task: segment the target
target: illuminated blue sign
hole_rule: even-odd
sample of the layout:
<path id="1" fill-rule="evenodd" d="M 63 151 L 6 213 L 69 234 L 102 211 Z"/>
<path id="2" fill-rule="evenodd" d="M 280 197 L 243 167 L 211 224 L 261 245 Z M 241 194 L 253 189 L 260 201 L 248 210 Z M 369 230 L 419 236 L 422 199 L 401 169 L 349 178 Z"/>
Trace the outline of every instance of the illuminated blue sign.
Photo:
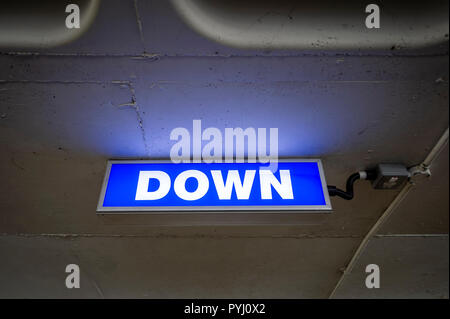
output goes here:
<path id="1" fill-rule="evenodd" d="M 257 211 L 302 210 L 316 211 L 321 210 L 331 210 L 327 187 L 320 160 L 280 160 L 277 164 L 277 169 L 273 172 L 267 164 L 255 163 L 181 163 L 177 164 L 167 161 L 109 161 L 97 211 L 102 213 L 159 211 L 228 211 L 253 210 Z"/>

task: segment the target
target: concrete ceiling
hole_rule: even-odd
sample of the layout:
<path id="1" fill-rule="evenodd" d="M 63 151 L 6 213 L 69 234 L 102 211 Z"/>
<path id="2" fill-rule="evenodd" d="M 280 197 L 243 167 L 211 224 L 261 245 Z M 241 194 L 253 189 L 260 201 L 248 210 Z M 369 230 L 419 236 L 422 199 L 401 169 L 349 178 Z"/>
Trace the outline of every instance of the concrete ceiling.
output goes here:
<path id="1" fill-rule="evenodd" d="M 448 34 L 448 1 L 437 0 L 421 1 L 410 1 L 407 6 L 403 2 L 387 1 L 375 2 L 382 14 L 380 20 L 381 32 L 374 32 L 374 29 L 363 27 L 366 18 L 373 9 L 366 0 L 348 0 L 337 5 L 335 0 L 307 1 L 277 0 L 217 0 L 213 1 L 203 0 L 172 0 L 174 7 L 189 25 L 202 35 L 218 42 L 235 47 L 271 50 L 280 49 L 313 50 L 317 51 L 330 50 L 379 51 L 395 48 L 408 49 L 428 47 L 441 43 Z"/>
<path id="2" fill-rule="evenodd" d="M 264 215 L 162 215 L 98 216 L 95 212 L 107 159 L 116 158 L 168 158 L 172 142 L 168 136 L 174 127 L 192 127 L 192 119 L 201 119 L 204 126 L 224 127 L 279 127 L 280 157 L 322 157 L 328 183 L 342 186 L 349 174 L 382 162 L 399 162 L 409 166 L 421 163 L 448 127 L 448 39 L 426 50 L 360 52 L 249 50 L 228 47 L 205 38 L 188 27 L 168 1 L 108 1 L 101 2 L 98 14 L 90 29 L 79 39 L 63 46 L 43 49 L 2 48 L 0 58 L 0 256 L 0 297 L 131 297 L 146 298 L 201 297 L 308 298 L 407 297 L 448 298 L 448 145 L 434 161 L 431 178 L 418 181 L 406 190 L 376 191 L 365 181 L 357 182 L 355 200 L 349 201 L 332 198 L 332 214 Z M 83 288 L 69 290 L 64 287 L 65 264 L 80 264 Z M 365 267 L 370 262 L 381 266 L 382 288 L 369 290 L 364 287 Z M 380 228 L 372 229 L 399 195 L 403 198 Z"/>

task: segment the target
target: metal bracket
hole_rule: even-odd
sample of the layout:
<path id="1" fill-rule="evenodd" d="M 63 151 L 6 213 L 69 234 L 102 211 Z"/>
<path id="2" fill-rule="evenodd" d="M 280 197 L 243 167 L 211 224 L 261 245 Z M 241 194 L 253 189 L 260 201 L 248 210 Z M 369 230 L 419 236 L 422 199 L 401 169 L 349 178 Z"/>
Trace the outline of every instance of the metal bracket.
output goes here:
<path id="1" fill-rule="evenodd" d="M 427 178 L 431 176 L 431 171 L 429 167 L 423 164 L 419 164 L 408 169 L 408 171 L 410 174 L 409 178 L 409 182 L 413 184 L 415 183 L 419 176 L 423 176 L 427 177 Z"/>

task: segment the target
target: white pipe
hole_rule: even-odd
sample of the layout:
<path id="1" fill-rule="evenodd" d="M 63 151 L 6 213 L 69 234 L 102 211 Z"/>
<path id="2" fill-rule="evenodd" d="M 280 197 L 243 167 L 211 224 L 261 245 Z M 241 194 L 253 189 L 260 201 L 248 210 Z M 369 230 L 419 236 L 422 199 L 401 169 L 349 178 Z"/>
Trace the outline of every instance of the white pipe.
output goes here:
<path id="1" fill-rule="evenodd" d="M 437 157 L 448 141 L 449 137 L 449 128 L 447 128 L 443 135 L 441 137 L 427 156 L 425 160 L 420 164 L 424 167 L 429 167 L 434 159 Z"/>

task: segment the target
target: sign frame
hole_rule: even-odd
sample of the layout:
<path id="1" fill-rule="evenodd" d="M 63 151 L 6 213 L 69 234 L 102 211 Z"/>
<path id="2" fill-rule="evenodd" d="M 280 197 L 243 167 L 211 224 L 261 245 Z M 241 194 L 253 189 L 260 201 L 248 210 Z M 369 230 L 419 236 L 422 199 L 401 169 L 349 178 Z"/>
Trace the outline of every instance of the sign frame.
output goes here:
<path id="1" fill-rule="evenodd" d="M 317 163 L 325 201 L 325 205 L 298 205 L 284 206 L 280 205 L 264 206 L 172 206 L 162 206 L 156 207 L 148 206 L 116 207 L 103 206 L 112 165 L 117 163 L 126 164 L 131 164 L 138 163 L 142 164 L 153 163 L 170 163 L 177 165 L 170 160 L 108 160 L 106 171 L 103 181 L 96 212 L 99 214 L 109 214 L 113 215 L 126 214 L 176 214 L 188 212 L 191 213 L 218 213 L 222 212 L 231 213 L 243 213 L 248 212 L 267 213 L 276 214 L 278 210 L 287 213 L 330 213 L 332 209 L 326 181 L 321 159 L 283 158 L 285 159 L 278 159 L 277 162 L 313 162 Z M 229 165 L 234 163 L 225 163 Z"/>

